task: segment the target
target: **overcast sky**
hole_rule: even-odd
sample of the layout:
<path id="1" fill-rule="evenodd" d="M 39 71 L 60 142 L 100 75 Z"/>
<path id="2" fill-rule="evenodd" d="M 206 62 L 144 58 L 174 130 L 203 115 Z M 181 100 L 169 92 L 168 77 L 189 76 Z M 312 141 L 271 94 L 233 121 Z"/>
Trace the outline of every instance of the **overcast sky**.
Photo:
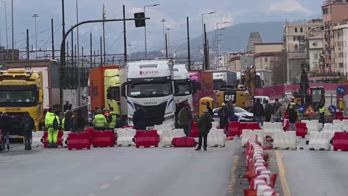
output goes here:
<path id="1" fill-rule="evenodd" d="M 191 26 L 191 36 L 194 37 L 201 35 L 201 13 L 216 11 L 216 14 L 210 15 L 205 17 L 205 21 L 208 26 L 208 30 L 213 30 L 218 22 L 226 21 L 231 25 L 244 22 L 279 21 L 304 19 L 321 15 L 321 6 L 324 0 L 126 0 L 78 0 L 79 4 L 79 21 L 101 18 L 102 14 L 102 7 L 105 3 L 107 18 L 122 18 L 122 4 L 126 5 L 127 13 L 127 17 L 132 17 L 134 12 L 143 10 L 143 5 L 160 4 L 159 6 L 146 8 L 146 15 L 152 19 L 147 22 L 148 42 L 148 46 L 149 50 L 158 48 L 163 42 L 162 24 L 161 19 L 166 18 L 166 28 L 170 28 L 169 34 L 171 44 L 184 41 L 186 36 L 186 16 L 190 16 Z M 61 38 L 61 0 L 14 0 L 14 7 L 15 33 L 16 47 L 25 48 L 25 32 L 27 27 L 30 31 L 31 37 L 31 43 L 34 43 L 34 20 L 32 16 L 35 13 L 39 15 L 37 22 L 38 42 L 39 48 L 50 48 L 50 20 L 52 17 L 55 21 L 56 43 L 58 45 Z M 122 52 L 123 42 L 122 27 L 122 23 L 110 23 L 106 25 L 107 31 L 107 48 L 110 53 L 118 53 Z M 144 46 L 144 28 L 135 28 L 133 22 L 129 22 L 127 26 L 129 47 L 129 51 L 140 51 Z M 80 32 L 81 44 L 88 48 L 89 33 L 92 32 L 94 36 L 93 40 L 95 49 L 99 49 L 99 37 L 101 34 L 101 25 L 87 25 L 80 28 Z M 1 1 L 7 1 L 8 26 L 10 29 L 10 10 L 11 0 L 0 0 L 0 20 L 1 44 L 5 45 L 5 34 L 4 5 Z M 75 0 L 65 0 L 66 14 L 66 29 L 76 22 Z M 9 30 L 9 40 L 11 38 Z"/>

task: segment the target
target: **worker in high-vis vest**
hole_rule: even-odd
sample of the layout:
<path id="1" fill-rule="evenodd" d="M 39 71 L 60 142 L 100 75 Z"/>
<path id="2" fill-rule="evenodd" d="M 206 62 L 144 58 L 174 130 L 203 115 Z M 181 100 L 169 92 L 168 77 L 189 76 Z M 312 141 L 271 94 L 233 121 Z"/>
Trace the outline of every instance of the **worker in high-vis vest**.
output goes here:
<path id="1" fill-rule="evenodd" d="M 52 109 L 49 109 L 46 114 L 45 119 L 45 125 L 47 129 L 48 133 L 48 147 L 50 148 L 54 148 L 58 147 L 57 143 L 58 139 L 59 119 L 58 115 L 54 112 L 52 112 Z"/>
<path id="2" fill-rule="evenodd" d="M 103 114 L 102 110 L 97 110 L 96 113 L 95 117 L 94 115 L 93 126 L 95 130 L 104 130 L 107 126 L 107 121 L 104 115 Z"/>
<path id="3" fill-rule="evenodd" d="M 111 118 L 109 122 L 108 120 L 108 129 L 114 130 L 115 126 L 116 128 L 117 118 L 117 113 L 114 111 L 113 110 L 112 106 L 110 109 L 109 116 Z"/>

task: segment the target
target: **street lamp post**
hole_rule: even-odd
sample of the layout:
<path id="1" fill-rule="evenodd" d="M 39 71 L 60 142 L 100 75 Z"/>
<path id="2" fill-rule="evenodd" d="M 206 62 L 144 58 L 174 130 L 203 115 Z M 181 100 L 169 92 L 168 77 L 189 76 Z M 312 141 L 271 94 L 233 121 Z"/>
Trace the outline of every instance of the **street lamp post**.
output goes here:
<path id="1" fill-rule="evenodd" d="M 144 30 L 145 44 L 145 57 L 147 60 L 147 36 L 146 25 L 144 26 Z M 146 14 L 146 8 L 149 7 L 155 7 L 161 5 L 159 4 L 154 4 L 150 5 L 145 5 L 144 8 L 144 14 L 146 17 L 145 12 Z"/>
<path id="2" fill-rule="evenodd" d="M 171 57 L 170 54 L 171 50 L 170 49 L 170 32 L 171 28 L 167 27 L 169 28 L 164 29 L 168 32 L 166 32 L 167 36 L 167 41 L 168 55 L 169 59 Z"/>
<path id="3" fill-rule="evenodd" d="M 215 45 L 216 49 L 215 47 L 216 57 L 216 65 L 217 67 L 215 68 L 219 69 L 220 65 L 219 67 L 220 64 L 219 63 L 220 60 L 219 59 L 220 56 L 219 51 L 220 47 L 219 42 L 219 29 L 220 31 L 219 25 L 227 24 L 230 22 L 224 21 L 222 22 L 217 22 L 216 24 L 215 39 L 216 40 Z"/>
<path id="4" fill-rule="evenodd" d="M 202 21 L 202 32 L 203 48 L 204 52 L 205 50 L 205 42 L 206 42 L 204 34 L 205 33 L 204 30 L 204 16 L 207 15 L 215 14 L 216 13 L 215 11 L 211 11 L 211 12 L 202 13 L 201 15 Z M 207 62 L 206 63 L 204 59 L 203 62 L 203 68 Z M 205 57 L 204 58 L 205 60 Z"/>
<path id="5" fill-rule="evenodd" d="M 0 2 L 4 4 L 4 9 L 5 19 L 4 17 L 5 21 L 5 25 L 6 31 L 5 30 L 6 36 L 6 49 L 8 49 L 8 30 L 7 15 L 7 6 L 6 1 L 0 1 Z"/>
<path id="6" fill-rule="evenodd" d="M 38 45 L 37 42 L 37 19 L 39 16 L 39 15 L 35 13 L 32 17 L 34 18 L 35 26 L 35 52 L 36 50 L 35 55 L 37 57 L 38 46 L 36 45 Z"/>
<path id="7" fill-rule="evenodd" d="M 165 24 L 166 20 L 164 18 L 161 20 L 163 27 L 163 32 L 164 46 L 164 52 L 166 49 L 166 42 L 165 29 Z"/>

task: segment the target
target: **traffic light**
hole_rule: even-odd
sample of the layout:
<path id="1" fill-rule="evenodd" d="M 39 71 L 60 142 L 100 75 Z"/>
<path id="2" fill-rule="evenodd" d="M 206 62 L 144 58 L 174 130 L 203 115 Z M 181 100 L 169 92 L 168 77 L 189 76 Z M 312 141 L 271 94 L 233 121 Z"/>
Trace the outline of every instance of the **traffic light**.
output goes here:
<path id="1" fill-rule="evenodd" d="M 143 12 L 138 12 L 140 13 L 136 13 L 134 14 L 135 22 L 135 26 L 138 27 L 144 27 L 146 26 L 145 19 L 145 13 Z"/>

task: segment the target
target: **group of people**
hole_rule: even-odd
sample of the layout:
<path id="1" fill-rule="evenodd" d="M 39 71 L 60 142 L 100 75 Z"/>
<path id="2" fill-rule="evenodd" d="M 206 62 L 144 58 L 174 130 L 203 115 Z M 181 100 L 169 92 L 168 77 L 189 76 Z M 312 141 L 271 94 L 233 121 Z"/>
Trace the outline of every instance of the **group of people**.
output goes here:
<path id="1" fill-rule="evenodd" d="M 259 126 L 263 126 L 264 121 L 267 122 L 280 122 L 283 114 L 282 108 L 282 104 L 280 103 L 278 99 L 275 99 L 275 103 L 271 104 L 266 100 L 264 101 L 264 105 L 262 104 L 260 99 L 256 99 L 256 103 L 254 104 L 253 111 L 254 117 L 256 122 L 257 122 L 261 125 Z"/>
<path id="2" fill-rule="evenodd" d="M 228 123 L 234 121 L 239 120 L 237 119 L 236 118 L 234 108 L 234 104 L 232 100 L 226 103 L 228 104 L 223 104 L 223 106 L 219 109 L 218 114 L 220 121 L 220 128 L 223 129 L 224 129 L 228 127 Z"/>
<path id="3" fill-rule="evenodd" d="M 199 133 L 199 141 L 196 150 L 197 151 L 201 150 L 203 144 L 203 148 L 206 152 L 207 148 L 207 137 L 209 132 L 212 127 L 213 116 L 213 112 L 211 108 L 209 103 L 207 101 L 206 105 L 206 109 L 203 114 L 199 117 L 197 125 L 198 125 Z M 183 103 L 185 104 L 184 105 L 180 110 L 178 114 L 178 123 L 181 128 L 183 128 L 186 136 L 190 136 L 191 134 L 192 123 L 193 119 L 193 116 L 190 105 L 187 101 Z"/>
<path id="4" fill-rule="evenodd" d="M 24 139 L 25 150 L 31 150 L 32 136 L 32 132 L 35 128 L 35 124 L 33 119 L 28 113 L 24 113 L 22 117 L 17 117 L 15 118 L 20 118 L 20 126 L 16 125 L 17 129 L 19 128 L 22 132 Z M 10 133 L 11 129 L 13 129 L 11 117 L 6 113 L 4 112 L 5 113 L 0 113 L 0 128 L 4 137 L 4 140 L 1 145 L 2 145 L 1 148 L 4 149 L 10 150 Z"/>
<path id="5" fill-rule="evenodd" d="M 102 109 L 95 108 L 95 113 L 93 121 L 93 126 L 95 130 L 108 130 L 106 129 L 113 130 L 117 125 L 117 120 L 118 116 L 117 114 L 111 106 L 110 110 L 106 109 L 102 110 Z"/>

